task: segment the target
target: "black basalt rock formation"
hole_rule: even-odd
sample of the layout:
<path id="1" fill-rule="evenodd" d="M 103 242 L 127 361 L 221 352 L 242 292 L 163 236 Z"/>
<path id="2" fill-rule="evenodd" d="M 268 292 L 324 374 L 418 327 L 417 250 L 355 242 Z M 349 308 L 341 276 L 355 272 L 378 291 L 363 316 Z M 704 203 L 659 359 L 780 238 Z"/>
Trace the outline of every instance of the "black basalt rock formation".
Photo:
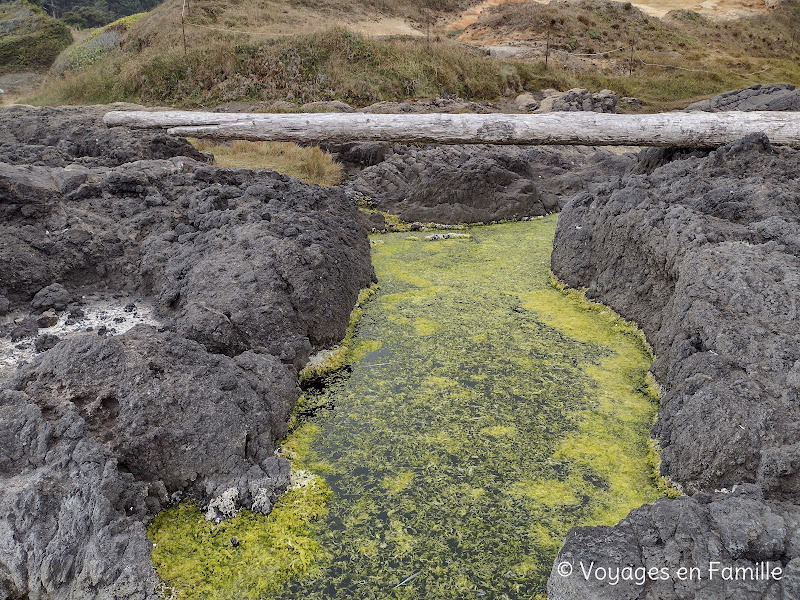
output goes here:
<path id="1" fill-rule="evenodd" d="M 576 193 L 589 190 L 613 177 L 619 177 L 636 163 L 633 155 L 619 156 L 603 149 L 576 147 L 519 147 L 474 145 L 470 146 L 432 146 L 426 147 L 394 146 L 383 161 L 363 169 L 347 185 L 353 190 L 371 198 L 379 210 L 398 215 L 406 222 L 432 222 L 444 224 L 476 223 L 543 215 L 559 211 L 561 200 Z"/>
<path id="2" fill-rule="evenodd" d="M 774 149 L 761 133 L 710 152 L 706 157 L 689 156 L 575 197 L 564 208 L 557 229 L 552 258 L 552 270 L 571 287 L 586 288 L 588 297 L 600 300 L 641 325 L 657 356 L 653 370 L 665 393 L 654 432 L 663 449 L 661 470 L 694 496 L 641 508 L 615 528 L 590 528 L 570 535 L 559 556 L 581 557 L 593 547 L 625 548 L 619 559 L 663 565 L 702 566 L 706 556 L 689 550 L 681 530 L 700 518 L 691 543 L 706 544 L 711 560 L 772 560 L 796 570 L 797 551 L 792 540 L 800 538 L 796 504 L 800 487 L 800 322 L 797 299 L 800 286 L 800 192 L 795 174 L 800 170 L 800 152 Z M 791 598 L 798 583 L 792 578 L 750 588 L 742 582 L 707 593 L 700 583 L 669 588 L 662 583 L 615 589 L 570 578 L 567 583 L 554 572 L 550 580 L 551 598 Z M 712 542 L 722 529 L 742 528 L 746 514 L 727 509 L 737 503 L 722 496 L 744 484 L 754 519 L 746 545 L 761 535 L 779 540 L 752 554 Z M 773 511 L 787 514 L 780 535 L 764 525 Z M 650 556 L 651 535 L 657 535 L 664 549 Z M 702 521 L 712 508 L 717 516 L 713 527 Z M 721 490 L 720 500 L 706 506 L 707 495 Z M 658 558 L 671 547 L 671 563 Z"/>
<path id="3" fill-rule="evenodd" d="M 208 518 L 225 518 L 243 506 L 266 514 L 290 481 L 289 462 L 274 455 L 277 440 L 285 435 L 288 415 L 300 394 L 296 376 L 313 351 L 335 344 L 343 337 L 359 292 L 374 280 L 367 237 L 354 204 L 341 189 L 310 186 L 274 172 L 216 168 L 186 141 L 158 133 L 108 129 L 102 125 L 103 108 L 11 108 L 0 112 L 0 338 L 34 340 L 39 355 L 0 385 L 0 598 L 155 600 L 155 580 L 144 523 L 168 503 L 188 497 L 208 506 Z M 86 299 L 98 295 L 137 298 L 125 311 L 136 311 L 137 304 L 153 306 L 159 327 L 140 325 L 119 335 L 106 326 L 62 337 L 37 330 L 84 314 Z"/>

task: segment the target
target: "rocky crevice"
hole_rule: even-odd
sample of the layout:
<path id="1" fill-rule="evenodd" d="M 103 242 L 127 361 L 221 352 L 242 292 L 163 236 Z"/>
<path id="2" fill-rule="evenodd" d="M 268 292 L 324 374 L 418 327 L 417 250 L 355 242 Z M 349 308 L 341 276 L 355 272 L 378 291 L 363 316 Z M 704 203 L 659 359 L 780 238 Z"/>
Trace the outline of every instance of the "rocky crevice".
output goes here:
<path id="1" fill-rule="evenodd" d="M 577 193 L 590 190 L 614 177 L 620 177 L 637 163 L 633 153 L 619 155 L 604 149 L 580 147 L 441 146 L 383 146 L 376 144 L 358 144 L 342 149 L 343 154 L 352 162 L 361 162 L 365 167 L 346 183 L 348 188 L 373 200 L 376 209 L 398 215 L 403 221 L 444 224 L 479 223 L 544 215 L 559 211 L 565 199 Z"/>

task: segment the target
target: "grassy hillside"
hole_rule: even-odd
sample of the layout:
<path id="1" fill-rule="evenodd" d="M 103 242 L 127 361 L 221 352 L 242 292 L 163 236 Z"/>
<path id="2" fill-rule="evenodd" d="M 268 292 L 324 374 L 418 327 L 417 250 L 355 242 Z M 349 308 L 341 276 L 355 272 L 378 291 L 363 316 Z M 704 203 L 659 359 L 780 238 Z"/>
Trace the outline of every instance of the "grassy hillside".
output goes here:
<path id="1" fill-rule="evenodd" d="M 378 101 L 453 94 L 473 100 L 492 100 L 527 90 L 580 87 L 613 89 L 621 95 L 644 98 L 648 111 L 681 105 L 697 98 L 757 83 L 787 82 L 800 84 L 800 44 L 791 45 L 793 23 L 800 23 L 798 3 L 785 4 L 766 15 L 717 24 L 688 11 L 671 12 L 664 20 L 648 17 L 629 4 L 599 0 L 574 0 L 570 3 L 544 4 L 533 2 L 511 3 L 485 10 L 478 22 L 463 32 L 436 30 L 430 41 L 422 37 L 369 38 L 346 29 L 368 23 L 376 31 L 384 20 L 408 14 L 418 22 L 437 16 L 446 23 L 465 6 L 454 0 L 373 0 L 364 4 L 345 0 L 193 0 L 186 17 L 185 42 L 181 22 L 182 0 L 167 0 L 123 33 L 118 48 L 76 73 L 54 79 L 34 101 L 38 103 L 91 103 L 124 100 L 189 107 L 205 107 L 232 101 L 289 100 L 296 103 L 338 99 L 359 107 Z M 526 60 L 498 60 L 476 47 L 490 45 L 512 39 L 534 48 Z M 553 54 L 547 70 L 543 65 L 544 41 L 549 26 Z M 635 39 L 633 75 L 629 76 L 631 39 Z"/>
<path id="2" fill-rule="evenodd" d="M 603 0 L 575 0 L 568 6 L 530 2 L 505 4 L 485 10 L 477 23 L 458 36 L 465 41 L 485 44 L 500 39 L 538 46 L 538 55 L 543 56 L 549 29 L 553 68 L 569 71 L 580 84 L 590 88 L 607 87 L 623 95 L 642 97 L 656 104 L 692 98 L 757 83 L 782 82 L 800 83 L 800 38 L 792 45 L 793 31 L 800 37 L 800 5 L 796 2 L 784 3 L 766 14 L 726 21 L 712 21 L 692 11 L 673 11 L 661 19 L 646 15 L 630 4 Z M 632 74 L 630 78 L 632 44 L 633 48 Z"/>
<path id="3" fill-rule="evenodd" d="M 228 101 L 284 99 L 300 103 L 313 101 L 339 99 L 360 107 L 377 101 L 453 94 L 466 98 L 491 99 L 529 89 L 560 84 L 559 76 L 547 74 L 537 64 L 509 63 L 487 58 L 480 52 L 446 41 L 435 41 L 429 47 L 422 41 L 411 39 L 373 40 L 339 29 L 306 35 L 278 37 L 257 42 L 241 42 L 210 39 L 203 45 L 191 46 L 185 54 L 181 45 L 171 50 L 153 51 L 146 48 L 139 54 L 126 52 L 133 42 L 123 40 L 123 48 L 72 77 L 54 80 L 37 101 L 48 103 L 83 103 L 131 100 L 191 107 L 212 105 Z"/>
<path id="4" fill-rule="evenodd" d="M 16 0 L 0 4 L 0 74 L 22 71 L 43 71 L 49 67 L 61 51 L 72 42 L 72 35 L 68 27 L 59 21 L 50 17 L 41 9 L 23 0 Z"/>
<path id="5" fill-rule="evenodd" d="M 85 32 L 78 39 L 59 55 L 52 65 L 51 74 L 55 76 L 65 75 L 68 71 L 77 72 L 100 60 L 107 54 L 118 47 L 123 36 L 131 26 L 143 17 L 146 13 L 138 13 L 121 18 L 105 26 Z"/>

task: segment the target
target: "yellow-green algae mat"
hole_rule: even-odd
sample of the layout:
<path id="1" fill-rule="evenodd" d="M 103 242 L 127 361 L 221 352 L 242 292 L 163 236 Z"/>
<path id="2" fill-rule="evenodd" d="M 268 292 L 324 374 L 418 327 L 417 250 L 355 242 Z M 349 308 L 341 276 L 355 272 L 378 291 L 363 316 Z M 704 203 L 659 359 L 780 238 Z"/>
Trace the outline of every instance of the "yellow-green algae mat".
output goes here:
<path id="1" fill-rule="evenodd" d="M 570 526 L 615 523 L 629 511 L 660 496 L 661 483 L 653 478 L 653 454 L 648 433 L 659 401 L 647 373 L 652 358 L 640 334 L 609 310 L 552 287 L 549 263 L 556 216 L 537 220 L 468 229 L 470 236 L 431 242 L 404 232 L 374 236 L 373 260 L 380 284 L 379 292 L 366 305 L 351 343 L 352 373 L 333 380 L 313 403 L 328 406 L 298 428 L 283 447 L 296 468 L 310 469 L 323 477 L 287 494 L 268 518 L 247 513 L 219 526 L 203 522 L 199 509 L 185 504 L 163 512 L 149 530 L 156 545 L 153 555 L 158 572 L 179 598 L 363 598 L 460 599 L 542 597 L 555 554 Z"/>

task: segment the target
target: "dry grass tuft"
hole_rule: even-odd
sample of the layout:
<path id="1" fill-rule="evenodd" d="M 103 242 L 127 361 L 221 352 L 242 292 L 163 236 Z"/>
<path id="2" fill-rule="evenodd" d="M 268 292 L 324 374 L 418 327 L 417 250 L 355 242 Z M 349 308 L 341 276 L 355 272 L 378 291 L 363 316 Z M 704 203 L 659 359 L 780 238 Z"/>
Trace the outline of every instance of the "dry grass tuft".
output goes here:
<path id="1" fill-rule="evenodd" d="M 212 153 L 218 166 L 230 168 L 271 169 L 308 183 L 329 186 L 339 185 L 342 178 L 342 166 L 334 161 L 330 155 L 315 147 L 302 147 L 294 143 L 282 142 L 254 142 L 242 140 L 236 140 L 229 144 L 218 144 L 208 140 L 190 139 L 190 141 L 199 151 Z"/>

